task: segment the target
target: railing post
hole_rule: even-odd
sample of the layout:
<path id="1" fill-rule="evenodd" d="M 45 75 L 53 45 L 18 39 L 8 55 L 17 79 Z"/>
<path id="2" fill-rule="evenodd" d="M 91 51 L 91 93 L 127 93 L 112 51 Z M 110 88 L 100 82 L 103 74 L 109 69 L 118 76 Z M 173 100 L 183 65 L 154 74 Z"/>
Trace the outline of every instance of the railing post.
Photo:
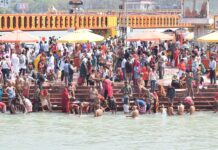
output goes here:
<path id="1" fill-rule="evenodd" d="M 51 24 L 52 28 L 52 29 L 56 29 L 56 16 L 52 16 L 52 26 Z"/>
<path id="2" fill-rule="evenodd" d="M 46 16 L 43 15 L 42 18 L 42 29 L 45 29 L 46 27 Z"/>
<path id="3" fill-rule="evenodd" d="M 6 15 L 3 17 L 4 21 L 4 25 L 3 29 L 6 30 L 7 28 L 7 16 Z"/>
<path id="4" fill-rule="evenodd" d="M 21 16 L 21 30 L 24 30 L 25 29 L 24 22 L 25 24 L 24 20 L 24 16 Z"/>
<path id="5" fill-rule="evenodd" d="M 46 28 L 50 30 L 51 26 L 50 21 L 52 20 L 50 18 L 52 17 L 49 15 L 47 15 L 47 24 Z"/>
<path id="6" fill-rule="evenodd" d="M 36 27 L 36 25 L 35 16 L 32 16 L 32 24 L 31 29 L 35 29 Z"/>
<path id="7" fill-rule="evenodd" d="M 26 18 L 27 24 L 26 22 L 27 26 L 26 28 L 29 30 L 30 28 L 30 16 L 26 16 L 27 20 Z"/>
<path id="8" fill-rule="evenodd" d="M 10 18 L 10 25 L 9 29 L 12 30 L 13 30 L 13 16 L 9 16 Z"/>
<path id="9" fill-rule="evenodd" d="M 55 16 L 57 17 L 57 28 L 60 29 L 60 22 L 61 24 L 60 19 L 60 15 Z"/>

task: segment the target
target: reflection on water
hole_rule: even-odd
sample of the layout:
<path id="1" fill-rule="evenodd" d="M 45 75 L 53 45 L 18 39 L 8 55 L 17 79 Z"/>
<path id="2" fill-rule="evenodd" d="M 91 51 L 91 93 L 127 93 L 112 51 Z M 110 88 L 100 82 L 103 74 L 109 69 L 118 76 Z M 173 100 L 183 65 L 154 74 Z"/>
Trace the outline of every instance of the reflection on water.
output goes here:
<path id="1" fill-rule="evenodd" d="M 79 117 L 78 116 L 53 113 L 37 113 L 26 115 L 18 114 L 20 115 L 0 115 L 0 128 L 1 126 L 0 135 L 1 135 L 0 144 L 2 150 L 25 150 L 29 149 L 34 150 L 75 150 L 88 150 L 93 149 L 116 150 L 146 150 L 144 149 L 152 150 L 194 150 L 199 149 L 210 150 L 214 150 L 218 149 L 218 129 L 217 131 L 218 123 L 218 114 L 214 114 L 211 112 L 199 112 L 192 116 L 186 115 L 187 116 L 164 117 L 158 114 L 154 115 L 143 115 L 136 119 L 127 118 L 121 114 L 116 115 L 106 114 L 100 118 L 95 118 L 91 115 Z"/>

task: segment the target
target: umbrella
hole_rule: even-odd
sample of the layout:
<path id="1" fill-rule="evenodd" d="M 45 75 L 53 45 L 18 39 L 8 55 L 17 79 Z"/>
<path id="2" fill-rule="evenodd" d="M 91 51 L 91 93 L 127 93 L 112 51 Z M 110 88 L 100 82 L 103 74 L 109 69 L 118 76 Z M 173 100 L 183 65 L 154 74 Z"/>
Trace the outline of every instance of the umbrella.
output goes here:
<path id="1" fill-rule="evenodd" d="M 93 33 L 92 32 L 84 31 L 78 30 L 80 31 L 76 31 L 68 34 L 62 37 L 58 40 L 58 42 L 63 43 L 67 43 L 67 42 L 71 43 L 76 42 L 89 42 L 87 41 L 92 42 L 103 41 L 104 39 L 104 37 Z"/>
<path id="2" fill-rule="evenodd" d="M 16 43 L 29 42 L 35 42 L 39 41 L 39 38 L 27 33 L 20 30 L 15 30 L 0 37 L 0 42 Z"/>
<path id="3" fill-rule="evenodd" d="M 203 42 L 212 42 L 210 43 L 214 42 L 214 43 L 218 42 L 218 31 L 216 32 L 214 32 L 207 35 L 201 37 L 197 39 L 198 41 Z"/>
<path id="4" fill-rule="evenodd" d="M 173 40 L 174 38 L 174 37 L 164 33 L 158 32 L 136 32 L 131 34 L 127 37 L 128 42 L 129 41 L 153 41 L 168 40 Z"/>

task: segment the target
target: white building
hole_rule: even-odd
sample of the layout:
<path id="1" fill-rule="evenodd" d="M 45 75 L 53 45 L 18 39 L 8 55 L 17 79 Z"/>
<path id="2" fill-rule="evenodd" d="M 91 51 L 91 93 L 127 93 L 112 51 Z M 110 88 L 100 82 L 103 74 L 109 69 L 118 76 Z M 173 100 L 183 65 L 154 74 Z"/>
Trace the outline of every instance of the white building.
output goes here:
<path id="1" fill-rule="evenodd" d="M 125 2 L 125 4 L 128 10 L 137 10 L 144 11 L 151 10 L 153 8 L 154 4 L 154 0 L 124 0 Z"/>

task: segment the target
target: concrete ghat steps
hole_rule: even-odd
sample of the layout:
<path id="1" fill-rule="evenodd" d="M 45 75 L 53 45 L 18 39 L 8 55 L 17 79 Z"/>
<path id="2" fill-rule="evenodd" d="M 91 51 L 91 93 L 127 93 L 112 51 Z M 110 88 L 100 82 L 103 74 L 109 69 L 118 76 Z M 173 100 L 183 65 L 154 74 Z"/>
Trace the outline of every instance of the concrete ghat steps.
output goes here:
<path id="1" fill-rule="evenodd" d="M 218 86 L 208 86 L 208 89 L 204 89 L 200 90 L 200 93 L 198 94 L 195 93 L 195 100 L 194 98 L 195 105 L 197 110 L 211 110 L 213 109 L 214 97 L 216 93 L 217 91 L 218 93 Z M 61 110 L 61 96 L 64 88 L 64 84 L 59 81 L 55 82 L 57 83 L 54 83 L 50 92 L 51 94 L 51 101 L 54 106 L 54 110 Z M 83 101 L 88 101 L 89 97 L 89 88 L 91 87 L 83 86 L 77 86 L 75 91 L 77 99 Z M 123 87 L 123 83 L 115 83 L 114 86 L 114 95 L 117 101 L 117 104 L 118 110 L 122 110 L 122 103 L 121 96 L 122 98 L 122 93 L 118 93 L 119 90 Z M 184 89 L 177 89 L 176 92 L 175 105 L 175 109 L 178 102 L 179 101 L 183 100 L 185 95 L 186 95 L 186 90 Z M 166 97 L 159 97 L 159 101 L 160 105 L 162 104 L 167 105 L 168 103 L 168 101 Z M 30 89 L 30 99 L 32 100 L 33 95 L 35 91 L 35 87 L 32 85 Z M 3 101 L 7 103 L 7 96 L 5 93 L 3 96 Z M 50 87 L 50 83 L 47 83 L 43 86 L 47 89 L 51 88 Z M 136 90 L 133 95 L 134 97 L 138 97 L 138 94 Z M 131 103 L 133 104 L 133 100 Z M 100 88 L 98 87 L 97 87 L 98 89 Z"/>

